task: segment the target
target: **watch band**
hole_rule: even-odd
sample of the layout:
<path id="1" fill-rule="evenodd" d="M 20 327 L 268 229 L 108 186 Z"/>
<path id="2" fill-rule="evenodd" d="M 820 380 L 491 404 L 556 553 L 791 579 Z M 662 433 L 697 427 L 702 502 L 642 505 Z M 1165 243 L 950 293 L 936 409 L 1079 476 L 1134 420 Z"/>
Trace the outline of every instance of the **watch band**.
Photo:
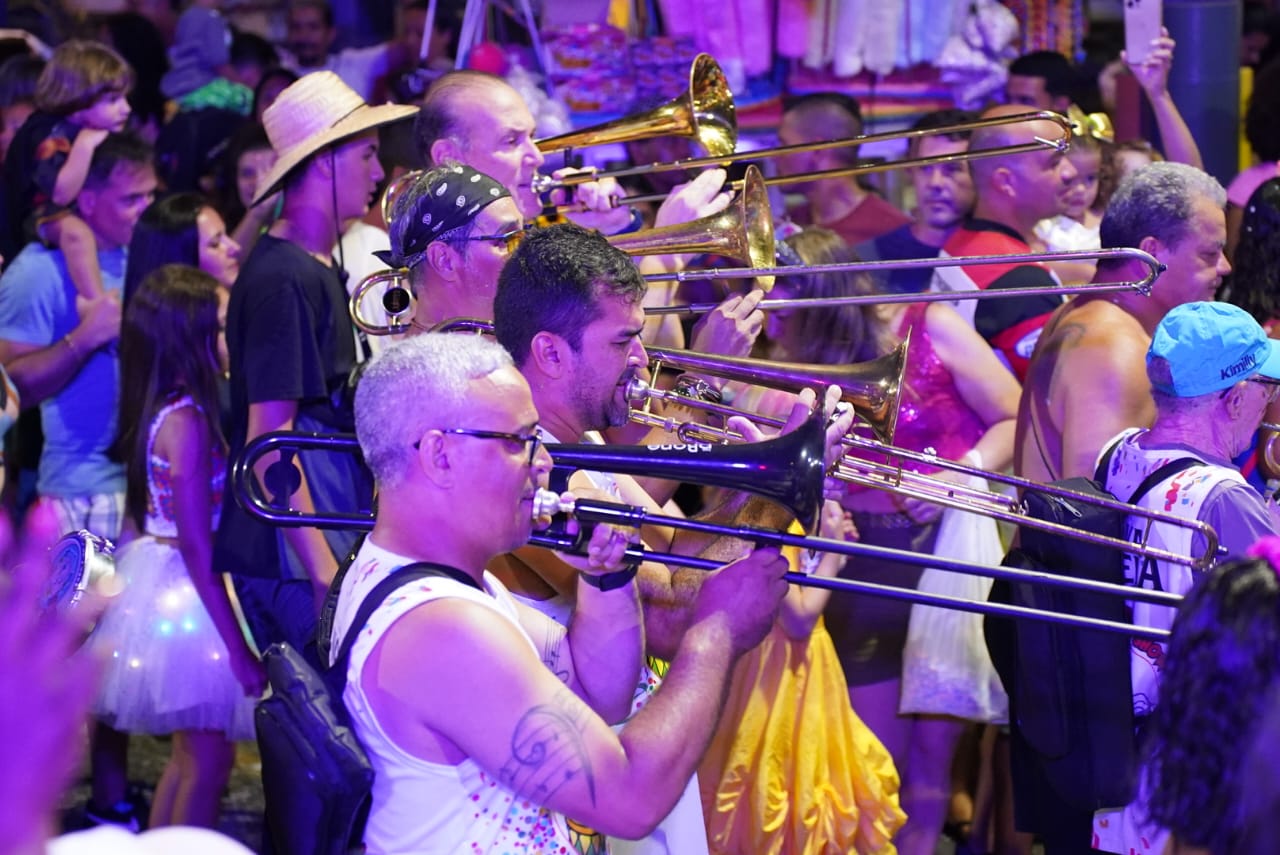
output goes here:
<path id="1" fill-rule="evenodd" d="M 593 575 L 579 572 L 579 579 L 592 587 L 605 592 L 617 589 L 626 586 L 636 577 L 639 567 L 639 563 L 629 563 L 619 570 L 601 575 Z"/>

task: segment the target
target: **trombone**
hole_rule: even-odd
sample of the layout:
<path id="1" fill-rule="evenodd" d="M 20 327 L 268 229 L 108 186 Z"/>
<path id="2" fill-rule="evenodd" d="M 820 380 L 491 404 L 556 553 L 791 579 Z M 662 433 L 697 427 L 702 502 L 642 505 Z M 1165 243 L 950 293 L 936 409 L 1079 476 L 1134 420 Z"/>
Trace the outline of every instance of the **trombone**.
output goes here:
<path id="1" fill-rule="evenodd" d="M 1155 281 L 1167 267 L 1148 253 L 1134 247 L 1048 253 L 1033 253 L 969 256 L 952 256 L 917 259 L 845 262 L 820 265 L 800 265 L 746 270 L 733 268 L 680 271 L 645 275 L 646 281 L 671 281 L 686 282 L 725 279 L 752 278 L 756 276 L 808 276 L 832 273 L 889 271 L 904 269 L 936 269 L 942 267 L 1088 260 L 1109 261 L 1131 260 L 1140 262 L 1148 268 L 1147 274 L 1138 280 L 1110 283 L 990 290 L 907 293 L 878 293 L 818 298 L 765 299 L 756 305 L 761 311 L 854 305 L 995 299 L 1053 294 L 1066 294 L 1134 292 L 1149 297 Z M 645 308 L 646 314 L 698 314 L 713 311 L 719 303 L 694 303 Z"/>
<path id="2" fill-rule="evenodd" d="M 711 155 L 595 172 L 587 172 L 556 178 L 544 175 L 535 176 L 531 185 L 534 192 L 541 193 L 607 178 L 616 178 L 727 165 L 744 160 L 757 160 L 890 141 L 917 139 L 930 136 L 949 135 L 987 128 L 1032 121 L 1050 121 L 1062 128 L 1062 136 L 1056 139 L 1034 137 L 1031 142 L 879 163 L 864 163 L 821 171 L 772 176 L 765 180 L 768 186 L 800 183 L 829 178 L 861 175 L 898 169 L 1049 150 L 1065 153 L 1069 149 L 1072 137 L 1072 125 L 1068 117 L 1046 110 L 969 121 L 935 128 L 864 134 L 841 139 L 776 146 L 721 156 Z M 619 198 L 617 204 L 655 200 L 663 197 L 647 195 Z"/>
<path id="3" fill-rule="evenodd" d="M 1096 544 L 1202 570 L 1212 565 L 1218 554 L 1218 534 L 1207 524 L 1032 480 L 973 467 L 926 452 L 916 452 L 889 444 L 897 415 L 907 341 L 892 353 L 869 362 L 831 368 L 725 357 L 655 348 L 669 366 L 731 379 L 743 383 L 793 391 L 806 387 L 836 385 L 855 379 L 853 393 L 844 396 L 859 415 L 868 420 L 879 441 L 848 434 L 841 442 L 860 456 L 845 456 L 831 474 L 840 480 L 1064 536 L 1077 537 Z M 1031 492 L 1117 510 L 1145 519 L 1147 536 L 1153 523 L 1162 522 L 1190 529 L 1205 537 L 1206 549 L 1199 558 L 1178 554 L 1140 542 L 1090 533 L 1030 516 L 1025 500 L 1000 493 L 957 484 L 903 468 L 908 461 L 1016 487 L 1022 495 Z M 660 400 L 725 416 L 742 416 L 764 426 L 782 427 L 782 420 L 653 388 L 639 379 L 631 380 L 626 391 L 634 403 Z M 632 409 L 633 421 L 672 432 L 685 442 L 721 443 L 743 438 L 733 431 Z M 879 463 L 860 455 L 880 455 L 894 463 Z M 878 405 L 870 410 L 866 396 Z"/>
<path id="4" fill-rule="evenodd" d="M 752 491 L 806 512 L 820 502 L 823 423 L 820 411 L 795 433 L 764 442 L 730 447 L 712 446 L 666 449 L 594 445 L 548 445 L 558 470 L 586 468 L 616 472 L 638 472 Z M 742 539 L 760 545 L 791 546 L 855 557 L 867 557 L 1073 591 L 1120 596 L 1127 600 L 1176 607 L 1182 597 L 1169 593 L 1027 570 L 993 566 L 827 538 L 795 535 L 750 525 L 724 525 L 652 513 L 642 508 L 581 499 L 565 506 L 555 494 L 539 497 L 540 509 L 570 512 L 582 522 L 638 526 L 648 523 Z M 287 496 L 265 498 L 253 470 L 257 460 L 269 453 L 280 453 L 282 466 L 297 466 L 292 458 L 307 449 L 361 453 L 354 435 L 279 432 L 264 434 L 247 444 L 232 464 L 232 493 L 250 515 L 279 526 L 372 529 L 373 513 L 303 512 L 287 507 Z M 842 578 L 825 578 L 790 572 L 789 582 L 1005 617 L 1040 619 L 1067 625 L 1156 639 L 1168 637 L 1166 631 L 1096 618 L 994 603 L 980 602 Z M 713 570 L 722 565 L 718 561 L 631 548 L 626 551 L 628 559 Z M 577 539 L 558 532 L 533 534 L 529 544 L 572 551 Z M 1073 537 L 1083 532 L 1068 528 Z"/>
<path id="5" fill-rule="evenodd" d="M 544 153 L 580 147 L 665 136 L 680 136 L 693 138 L 710 156 L 731 157 L 737 145 L 736 110 L 731 90 L 720 66 L 709 54 L 699 53 L 691 64 L 688 87 L 683 94 L 654 109 L 635 115 L 535 141 L 535 145 Z M 390 222 L 395 200 L 409 185 L 423 174 L 424 170 L 414 170 L 397 177 L 385 188 L 380 204 L 384 222 Z M 577 184 L 596 179 L 585 173 L 571 184 Z M 535 183 L 534 192 L 548 190 Z"/>
<path id="6" fill-rule="evenodd" d="M 607 237 L 611 244 L 629 255 L 643 255 L 689 253 L 710 253 L 727 257 L 749 265 L 748 269 L 769 267 L 775 263 L 775 239 L 769 198 L 760 170 L 753 165 L 747 169 L 741 191 L 730 205 L 721 212 L 694 221 Z M 373 335 L 392 335 L 404 333 L 411 327 L 415 309 L 412 294 L 405 282 L 409 271 L 402 268 L 374 272 L 361 281 L 351 293 L 347 307 L 353 321 L 361 330 Z M 378 287 L 384 288 L 382 304 L 386 319 L 381 322 L 366 317 L 363 307 L 371 292 Z M 758 285 L 767 290 L 774 283 L 771 275 L 761 274 Z"/>

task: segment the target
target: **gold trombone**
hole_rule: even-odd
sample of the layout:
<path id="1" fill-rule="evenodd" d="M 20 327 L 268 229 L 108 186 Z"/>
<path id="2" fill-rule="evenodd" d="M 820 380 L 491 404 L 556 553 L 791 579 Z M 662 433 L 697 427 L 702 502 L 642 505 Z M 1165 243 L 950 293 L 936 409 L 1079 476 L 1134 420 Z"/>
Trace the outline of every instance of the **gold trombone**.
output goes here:
<path id="1" fill-rule="evenodd" d="M 864 163 L 835 169 L 768 177 L 766 186 L 799 183 L 828 178 L 860 175 L 897 169 L 1048 150 L 1067 152 L 1072 138 L 1072 125 L 1068 117 L 1046 110 L 975 120 L 934 128 L 883 132 L 833 140 L 776 146 L 722 156 L 714 155 L 565 176 L 557 179 L 550 176 L 535 176 L 531 185 L 534 192 L 539 193 L 607 178 L 616 178 L 727 165 L 744 160 L 755 160 L 876 143 L 953 134 L 1031 121 L 1047 121 L 1060 126 L 1063 135 L 1055 140 L 1036 136 L 1031 142 L 880 163 Z M 641 196 L 618 199 L 617 204 L 652 200 L 660 197 Z"/>
<path id="2" fill-rule="evenodd" d="M 880 261 L 860 261 L 816 265 L 747 269 L 731 268 L 677 271 L 645 275 L 646 281 L 674 281 L 685 282 L 724 279 L 754 278 L 758 276 L 809 276 L 829 273 L 889 271 L 907 269 L 932 269 L 959 266 L 1090 260 L 1105 261 L 1133 260 L 1142 263 L 1149 271 L 1141 279 L 1114 283 L 1051 286 L 1010 289 L 911 293 L 878 293 L 817 298 L 765 299 L 756 306 L 761 310 L 801 309 L 853 305 L 996 299 L 1052 294 L 1066 294 L 1135 292 L 1148 297 L 1157 278 L 1165 269 L 1165 265 L 1146 252 L 1134 247 L 1049 253 L 1031 253 L 973 256 L 958 256 Z M 698 314 L 714 310 L 719 303 L 695 303 L 645 308 L 646 314 Z"/>
<path id="3" fill-rule="evenodd" d="M 874 173 L 884 171 L 1051 149 L 1064 152 L 1070 147 L 1073 126 L 1069 118 L 1052 111 L 1029 111 L 1023 114 L 974 120 L 938 128 L 894 131 L 809 143 L 777 146 L 735 153 L 737 139 L 736 110 L 721 68 L 708 54 L 700 54 L 691 65 L 689 86 L 685 93 L 658 108 L 602 124 L 535 142 L 542 152 L 663 136 L 683 136 L 695 139 L 708 155 L 597 172 L 587 171 L 559 178 L 543 175 L 535 176 L 530 187 L 539 194 L 597 180 L 729 165 L 744 160 L 755 160 L 890 141 L 907 140 L 958 133 L 1030 121 L 1049 121 L 1059 126 L 1063 133 L 1058 139 L 1034 138 L 1032 142 L 882 163 L 865 163 L 837 169 L 768 177 L 766 186 Z M 385 190 L 380 204 L 385 223 L 390 221 L 395 198 L 422 173 L 414 170 L 397 178 Z M 664 198 L 653 194 L 618 198 L 614 204 L 628 204 Z M 574 210 L 573 206 L 563 206 L 560 210 Z"/>
<path id="4" fill-rule="evenodd" d="M 755 165 L 747 168 L 741 191 L 724 211 L 694 221 L 607 237 L 611 244 L 629 255 L 692 253 L 720 255 L 754 267 L 767 268 L 775 263 L 775 241 L 771 209 L 763 177 Z M 389 269 L 370 274 L 353 289 L 348 305 L 353 322 L 366 333 L 374 335 L 392 335 L 404 333 L 411 327 L 415 308 L 414 299 L 407 285 L 408 270 Z M 371 292 L 378 287 L 385 289 L 381 301 L 386 319 L 381 322 L 366 317 L 364 305 Z M 773 276 L 763 274 L 757 285 L 766 290 L 773 285 Z"/>
<path id="5" fill-rule="evenodd" d="M 695 57 L 689 72 L 689 85 L 683 94 L 660 106 L 642 113 L 536 141 L 535 145 L 543 152 L 664 136 L 682 136 L 694 139 L 710 156 L 727 157 L 735 152 L 737 141 L 736 111 L 731 90 L 720 66 L 709 54 L 701 53 Z M 422 175 L 425 170 L 414 170 L 397 177 L 385 188 L 380 204 L 384 222 L 390 222 L 395 200 L 402 192 Z M 594 179 L 584 177 L 572 183 L 577 184 Z"/>
<path id="6" fill-rule="evenodd" d="M 1142 554 L 1204 570 L 1217 556 L 1217 534 L 1203 522 L 1178 518 L 1011 475 L 971 467 L 924 452 L 916 452 L 891 445 L 908 343 L 904 341 L 895 351 L 878 359 L 847 366 L 817 366 L 726 357 L 653 347 L 649 354 L 671 367 L 731 379 L 742 383 L 790 391 L 818 387 L 851 385 L 843 397 L 871 427 L 880 441 L 849 434 L 842 443 L 860 456 L 845 456 L 832 474 L 844 481 L 1061 535 L 1079 531 L 1029 516 L 1024 500 L 997 492 L 961 485 L 903 469 L 906 462 L 918 463 L 1012 486 L 1025 493 L 1033 492 L 1111 508 L 1123 508 L 1127 513 L 1148 519 L 1148 534 L 1151 522 L 1168 522 L 1200 532 L 1206 539 L 1206 552 L 1197 559 L 1142 544 Z M 635 378 L 626 390 L 634 404 L 660 400 L 724 416 L 742 416 L 764 426 L 781 427 L 784 421 L 654 388 Z M 639 423 L 673 432 L 686 442 L 725 442 L 743 438 L 734 432 L 694 422 L 683 422 L 643 410 L 632 410 L 632 418 Z M 1092 542 L 1126 551 L 1132 544 L 1123 539 L 1092 535 Z M 879 463 L 869 457 L 876 454 L 898 463 Z"/>
<path id="7" fill-rule="evenodd" d="M 737 141 L 736 110 L 731 91 L 724 74 L 717 62 L 709 54 L 701 53 L 695 57 L 689 72 L 689 84 L 685 93 L 658 107 L 639 114 L 538 140 L 535 145 L 544 153 L 566 149 L 666 136 L 680 136 L 692 138 L 712 157 L 727 157 L 733 154 Z"/>

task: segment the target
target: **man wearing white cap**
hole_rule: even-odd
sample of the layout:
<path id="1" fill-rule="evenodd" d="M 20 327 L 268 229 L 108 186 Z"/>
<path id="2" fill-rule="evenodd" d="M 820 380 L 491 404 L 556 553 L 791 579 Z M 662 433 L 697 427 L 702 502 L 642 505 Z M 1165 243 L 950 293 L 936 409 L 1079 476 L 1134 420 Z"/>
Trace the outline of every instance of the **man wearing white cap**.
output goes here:
<path id="1" fill-rule="evenodd" d="M 1103 448 L 1114 447 L 1104 481 L 1114 495 L 1128 496 L 1152 472 L 1172 459 L 1195 458 L 1204 462 L 1181 471 L 1151 488 L 1139 502 L 1140 506 L 1205 522 L 1217 532 L 1226 555 L 1241 556 L 1258 538 L 1280 532 L 1273 503 L 1263 500 L 1229 461 L 1248 447 L 1269 403 L 1280 393 L 1280 347 L 1247 312 L 1224 302 L 1192 302 L 1172 309 L 1155 329 L 1145 363 L 1157 414 L 1150 429 L 1129 429 Z M 1159 681 L 1164 662 L 1164 643 L 1136 638 L 1130 646 L 1135 725 L 1139 732 L 1158 700 Z M 1184 595 L 1193 585 L 1195 571 L 1186 566 L 1126 553 L 1124 563 L 1127 584 Z M 1104 834 L 1099 849 L 1113 852 L 1162 851 L 1163 831 L 1135 826 L 1133 806 L 1121 814 L 1113 811 L 1104 824 L 1095 823 L 1095 835 Z M 1204 537 L 1183 527 L 1155 523 L 1150 530 L 1150 545 L 1186 555 L 1204 555 Z M 1169 630 L 1176 612 L 1171 607 L 1135 602 L 1132 607 L 1134 624 Z M 1131 517 L 1126 525 L 1128 539 L 1138 541 L 1146 530 L 1145 522 Z"/>
<path id="2" fill-rule="evenodd" d="M 243 263 L 228 306 L 227 335 L 231 369 L 232 451 L 267 431 L 298 429 L 332 433 L 353 429 L 347 380 L 357 360 L 340 267 L 330 256 L 345 221 L 365 214 L 383 174 L 377 158 L 379 126 L 412 116 L 417 108 L 391 105 L 370 107 L 331 71 L 308 74 L 286 89 L 262 118 L 278 160 L 261 182 L 257 201 L 283 188 L 282 213 Z M 302 651 L 313 639 L 318 604 L 355 536 L 348 532 L 323 532 L 311 528 L 276 529 L 249 517 L 232 501 L 227 501 L 215 545 L 215 564 L 233 575 L 249 623 L 260 646 L 285 639 Z M 302 460 L 302 479 L 288 503 L 296 509 L 368 510 L 372 489 L 366 472 L 350 455 L 306 455 Z M 262 480 L 274 454 L 261 460 L 255 474 Z"/>

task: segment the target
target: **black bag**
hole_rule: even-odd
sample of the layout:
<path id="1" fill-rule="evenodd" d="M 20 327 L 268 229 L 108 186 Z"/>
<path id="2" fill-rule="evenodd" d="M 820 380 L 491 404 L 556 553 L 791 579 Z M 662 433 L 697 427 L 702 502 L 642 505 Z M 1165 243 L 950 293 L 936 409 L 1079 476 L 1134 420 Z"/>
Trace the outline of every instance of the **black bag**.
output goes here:
<path id="1" fill-rule="evenodd" d="M 1038 620 L 987 618 L 984 630 L 991 658 L 1009 696 L 1012 766 L 1017 828 L 1045 833 L 1061 824 L 1065 814 L 1088 815 L 1098 808 L 1124 806 L 1131 801 L 1136 758 L 1130 665 L 1130 638 L 1118 633 L 1065 626 Z M 1019 545 L 1006 556 L 1005 566 L 1124 585 L 1123 554 L 1114 549 L 1025 527 L 1019 530 Z M 1129 608 L 1121 597 L 998 580 L 992 585 L 991 601 L 1126 623 L 1130 620 Z M 1025 496 L 1028 516 L 1115 538 L 1125 537 L 1126 512 L 1028 491 Z M 1103 485 L 1115 444 L 1102 456 L 1093 480 L 1078 477 L 1054 482 L 1056 486 L 1115 500 Z M 1163 480 L 1203 461 L 1188 457 L 1170 462 L 1149 475 L 1127 500 L 1132 505 Z"/>
<path id="2" fill-rule="evenodd" d="M 346 633 L 333 666 L 322 673 L 287 643 L 274 644 L 263 655 L 272 694 L 256 706 L 255 721 L 261 759 L 267 833 L 275 852 L 281 855 L 343 855 L 360 847 L 369 810 L 373 769 L 352 728 L 342 699 L 351 647 L 371 615 L 391 593 L 407 583 L 428 576 L 456 577 L 457 570 L 420 562 L 399 569 L 383 580 L 366 596 Z M 336 589 L 341 583 L 341 573 L 332 585 Z"/>

